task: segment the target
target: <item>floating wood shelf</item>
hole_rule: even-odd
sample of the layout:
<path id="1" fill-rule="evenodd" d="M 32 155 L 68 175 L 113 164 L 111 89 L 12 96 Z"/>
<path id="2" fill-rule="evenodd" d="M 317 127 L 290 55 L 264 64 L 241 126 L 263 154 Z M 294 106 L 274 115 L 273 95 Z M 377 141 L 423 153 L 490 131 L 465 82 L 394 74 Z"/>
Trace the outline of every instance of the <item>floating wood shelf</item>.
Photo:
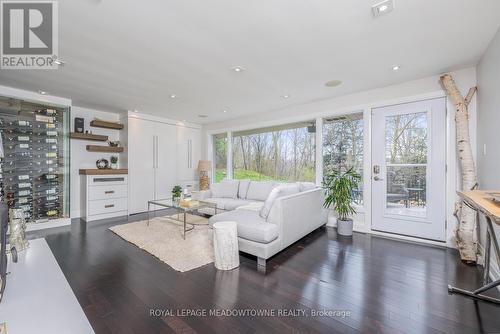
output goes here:
<path id="1" fill-rule="evenodd" d="M 80 175 L 109 175 L 124 174 L 128 174 L 128 169 L 124 168 L 126 169 L 80 169 L 79 172 Z"/>
<path id="2" fill-rule="evenodd" d="M 81 133 L 77 133 L 73 132 L 70 134 L 70 138 L 75 139 L 87 140 L 98 141 L 107 141 L 109 136 L 92 134 Z"/>
<path id="3" fill-rule="evenodd" d="M 122 147 L 102 146 L 100 145 L 87 145 L 86 148 L 87 151 L 92 152 L 107 152 L 120 153 L 124 151 L 124 148 Z"/>
<path id="4" fill-rule="evenodd" d="M 90 126 L 94 127 L 103 128 L 120 130 L 124 128 L 124 125 L 120 123 L 112 122 L 97 120 L 93 120 L 90 122 Z"/>

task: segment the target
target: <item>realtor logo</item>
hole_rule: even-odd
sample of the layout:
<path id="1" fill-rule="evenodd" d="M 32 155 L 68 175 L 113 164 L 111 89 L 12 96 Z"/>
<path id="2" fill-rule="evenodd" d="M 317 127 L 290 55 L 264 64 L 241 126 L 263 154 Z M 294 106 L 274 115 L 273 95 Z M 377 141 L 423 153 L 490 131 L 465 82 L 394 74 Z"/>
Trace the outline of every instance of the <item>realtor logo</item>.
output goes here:
<path id="1" fill-rule="evenodd" d="M 58 3 L 54 1 L 0 1 L 1 31 L 1 56 L 0 67 L 3 69 L 57 69 L 57 65 L 53 61 L 57 59 L 58 47 Z"/>

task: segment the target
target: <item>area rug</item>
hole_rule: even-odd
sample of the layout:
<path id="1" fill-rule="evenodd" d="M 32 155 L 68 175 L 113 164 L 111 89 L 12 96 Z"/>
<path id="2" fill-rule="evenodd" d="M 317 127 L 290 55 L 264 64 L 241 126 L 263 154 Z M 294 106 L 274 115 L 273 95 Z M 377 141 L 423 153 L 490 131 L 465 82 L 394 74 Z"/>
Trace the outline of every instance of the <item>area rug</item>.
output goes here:
<path id="1" fill-rule="evenodd" d="M 150 220 L 149 226 L 147 226 L 147 220 L 114 226 L 109 229 L 125 240 L 153 255 L 179 272 L 186 272 L 205 265 L 214 262 L 212 230 L 208 226 L 206 218 L 194 215 L 187 215 L 187 222 L 193 223 L 197 224 L 193 230 L 186 233 L 185 241 L 182 236 L 183 232 L 183 224 L 167 217 L 157 217 Z"/>

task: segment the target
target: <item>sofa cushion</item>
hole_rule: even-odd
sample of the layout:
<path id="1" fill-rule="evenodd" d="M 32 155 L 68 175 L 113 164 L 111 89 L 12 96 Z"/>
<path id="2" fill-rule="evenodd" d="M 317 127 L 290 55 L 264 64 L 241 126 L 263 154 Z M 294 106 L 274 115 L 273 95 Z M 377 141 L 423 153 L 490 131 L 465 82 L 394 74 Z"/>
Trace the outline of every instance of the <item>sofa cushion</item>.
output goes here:
<path id="1" fill-rule="evenodd" d="M 296 184 L 283 184 L 276 187 L 271 191 L 263 206 L 260 211 L 260 216 L 266 220 L 273 205 L 277 198 L 299 193 L 300 189 L 299 185 L 295 183 Z"/>
<path id="2" fill-rule="evenodd" d="M 312 190 L 317 188 L 316 184 L 312 182 L 298 182 L 298 183 L 300 187 L 300 192 L 302 192 Z"/>
<path id="3" fill-rule="evenodd" d="M 246 197 L 246 199 L 250 200 L 265 201 L 267 198 L 269 194 L 276 184 L 274 182 L 264 181 L 251 181 L 249 185 Z"/>
<path id="4" fill-rule="evenodd" d="M 218 210 L 219 209 L 225 209 L 227 203 L 233 200 L 234 199 L 228 198 L 213 197 L 211 198 L 205 199 L 204 202 L 212 203 L 216 204 Z"/>
<path id="5" fill-rule="evenodd" d="M 212 225 L 217 222 L 224 221 L 235 221 L 237 224 L 237 229 L 238 237 L 252 241 L 262 243 L 268 243 L 278 238 L 279 232 L 278 225 L 267 222 L 259 216 L 259 212 L 250 210 L 236 210 L 223 213 L 213 216 L 209 220 L 209 224 Z"/>
<path id="6" fill-rule="evenodd" d="M 239 181 L 233 180 L 223 180 L 222 182 L 218 183 L 214 183 L 211 188 L 212 196 L 212 197 L 221 198 L 237 198 L 238 193 Z"/>
<path id="7" fill-rule="evenodd" d="M 248 205 L 257 202 L 253 201 L 240 199 L 232 199 L 225 203 L 224 208 L 226 210 L 234 210 L 240 207 Z"/>
<path id="8" fill-rule="evenodd" d="M 240 180 L 239 183 L 238 198 L 242 199 L 246 199 L 248 188 L 251 181 L 249 180 Z"/>

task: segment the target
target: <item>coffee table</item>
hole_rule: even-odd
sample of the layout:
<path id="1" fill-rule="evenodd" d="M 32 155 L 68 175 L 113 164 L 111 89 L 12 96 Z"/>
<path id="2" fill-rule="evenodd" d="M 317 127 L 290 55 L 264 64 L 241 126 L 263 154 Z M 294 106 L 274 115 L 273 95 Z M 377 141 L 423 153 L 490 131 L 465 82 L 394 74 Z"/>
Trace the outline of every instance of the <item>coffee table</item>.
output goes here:
<path id="1" fill-rule="evenodd" d="M 206 202 L 202 201 L 191 201 L 190 206 L 181 206 L 175 201 L 171 198 L 165 198 L 167 199 L 151 200 L 148 201 L 148 217 L 147 226 L 149 226 L 150 222 L 151 206 L 159 206 L 166 209 L 175 209 L 177 212 L 177 218 L 173 218 L 171 215 L 169 218 L 183 223 L 183 239 L 185 239 L 186 233 L 194 229 L 196 225 L 203 225 L 201 224 L 191 223 L 187 223 L 187 213 L 191 214 L 197 211 L 202 208 L 213 208 L 216 215 L 217 213 L 217 207 L 215 203 Z M 155 218 L 156 216 L 155 211 L 153 211 Z"/>

